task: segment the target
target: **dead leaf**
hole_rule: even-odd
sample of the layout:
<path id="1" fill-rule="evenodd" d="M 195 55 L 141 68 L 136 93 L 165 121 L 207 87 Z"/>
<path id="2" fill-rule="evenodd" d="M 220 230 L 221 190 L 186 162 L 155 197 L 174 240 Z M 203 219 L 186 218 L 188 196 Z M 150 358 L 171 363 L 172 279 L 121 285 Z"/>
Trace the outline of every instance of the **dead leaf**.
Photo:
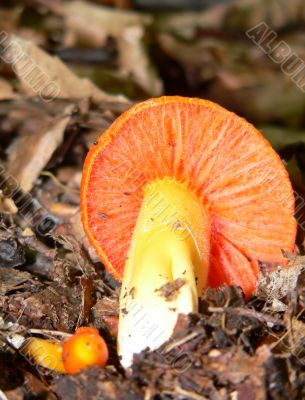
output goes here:
<path id="1" fill-rule="evenodd" d="M 200 97 L 207 98 L 237 113 L 258 124 L 280 123 L 294 127 L 302 126 L 305 101 L 304 93 L 293 81 L 290 77 L 281 70 L 281 65 L 273 62 L 262 50 L 249 40 L 231 40 L 226 37 L 215 37 L 211 34 L 204 35 L 193 41 L 186 41 L 167 33 L 160 33 L 158 37 L 158 42 L 164 52 L 172 59 L 177 61 L 190 88 Z M 283 40 L 291 45 L 291 52 L 303 57 L 303 52 L 299 52 L 300 46 L 295 44 L 301 40 L 301 36 L 294 32 L 290 36 L 279 34 L 277 40 L 277 44 Z"/>
<path id="2" fill-rule="evenodd" d="M 154 96 L 159 96 L 163 91 L 163 86 L 161 81 L 158 77 L 147 55 L 142 41 L 144 34 L 144 28 L 140 26 L 127 27 L 122 34 L 118 38 L 119 59 L 120 65 L 120 71 L 123 76 L 130 77 L 141 87 L 148 93 Z"/>
<path id="3" fill-rule="evenodd" d="M 297 24 L 304 19 L 303 0 L 293 0 L 283 3 L 276 0 L 272 1 L 256 0 L 234 0 L 232 1 L 214 2 L 214 5 L 202 11 L 193 12 L 175 13 L 167 15 L 159 21 L 159 29 L 184 38 L 189 40 L 194 38 L 200 30 L 209 32 L 218 30 L 225 33 L 242 32 L 254 26 L 263 21 L 268 21 L 268 24 L 272 29 L 279 30 L 292 25 Z"/>
<path id="4" fill-rule="evenodd" d="M 16 27 L 20 21 L 20 18 L 22 14 L 23 9 L 22 5 L 12 8 L 5 8 L 3 2 L 0 9 L 0 30 L 3 31 L 7 32 L 11 32 L 16 29 Z"/>
<path id="5" fill-rule="evenodd" d="M 81 216 L 80 212 L 78 212 L 70 218 L 70 226 L 65 228 L 70 232 L 68 233 L 72 234 L 76 238 L 78 242 L 82 244 L 88 253 L 90 258 L 93 263 L 99 262 L 101 260 L 100 259 L 92 245 L 90 244 L 87 236 L 84 231 L 83 225 L 81 220 Z"/>
<path id="6" fill-rule="evenodd" d="M 53 117 L 44 115 L 44 118 L 37 114 L 26 120 L 20 130 L 20 135 L 13 144 L 9 151 L 8 173 L 14 176 L 25 191 L 29 191 L 44 168 L 54 152 L 61 143 L 63 139 L 65 130 L 70 120 L 74 105 L 68 104 L 60 115 Z"/>
<path id="7" fill-rule="evenodd" d="M 130 78 L 148 93 L 154 96 L 159 96 L 163 90 L 162 82 L 157 75 L 144 47 L 143 40 L 145 32 L 145 28 L 152 23 L 152 18 L 149 14 L 144 14 L 123 10 L 113 9 L 78 1 L 63 3 L 65 4 L 55 9 L 59 14 L 64 16 L 68 32 L 72 32 L 75 38 L 71 41 L 87 42 L 96 47 L 100 47 L 105 45 L 108 38 L 113 38 L 117 40 L 119 55 L 119 70 L 122 76 Z"/>
<path id="8" fill-rule="evenodd" d="M 21 285 L 27 281 L 31 279 L 31 275 L 28 272 L 16 270 L 14 269 L 0 268 L 0 296 L 4 295 L 8 292 L 17 288 Z"/>
<path id="9" fill-rule="evenodd" d="M 159 288 L 155 290 L 160 296 L 164 297 L 166 301 L 171 301 L 175 299 L 176 299 L 179 294 L 179 290 L 185 285 L 185 280 L 181 278 L 177 278 L 171 282 L 169 282 L 163 285 Z"/>
<path id="10" fill-rule="evenodd" d="M 2 79 L 0 79 L 0 100 L 9 99 L 13 99 L 18 97 L 17 93 L 15 93 L 12 86 L 6 81 Z"/>
<path id="11" fill-rule="evenodd" d="M 81 309 L 81 299 L 79 298 L 80 286 L 76 284 L 72 286 L 53 284 L 39 292 L 25 299 L 20 296 L 15 298 L 10 305 L 10 311 L 13 313 L 18 310 L 23 309 L 22 318 L 28 319 L 34 326 L 36 325 L 41 326 L 46 329 L 54 329 L 67 331 L 72 331 L 75 325 L 78 320 Z"/>
<path id="12" fill-rule="evenodd" d="M 73 32 L 77 40 L 83 41 L 87 39 L 92 46 L 92 44 L 98 47 L 103 46 L 109 37 L 117 38 L 122 35 L 122 31 L 126 28 L 134 26 L 146 26 L 152 24 L 152 18 L 150 15 L 146 14 L 123 10 L 109 8 L 80 1 L 72 1 L 70 2 L 66 2 L 57 7 L 54 7 L 53 10 L 64 17 L 67 28 Z"/>
<path id="13" fill-rule="evenodd" d="M 292 354 L 294 354 L 298 359 L 302 360 L 303 364 L 305 363 L 305 346 L 304 348 L 305 342 L 305 323 L 295 317 L 293 317 L 291 321 L 290 326 L 288 338 L 289 344 L 289 348 Z"/>
<path id="14" fill-rule="evenodd" d="M 87 79 L 76 76 L 59 58 L 49 55 L 31 42 L 22 39 L 16 36 L 9 36 L 5 42 L 2 57 L 11 64 L 18 78 L 22 92 L 30 96 L 39 96 L 47 101 L 56 98 L 69 98 L 78 99 L 89 98 L 95 103 L 107 102 L 128 103 L 124 96 L 109 95 L 104 92 Z"/>
<path id="15" fill-rule="evenodd" d="M 296 289 L 299 276 L 305 268 L 305 263 L 304 256 L 293 255 L 289 262 L 288 266 L 285 268 L 280 268 L 273 271 L 272 270 L 260 271 L 259 278 L 256 288 L 256 296 L 267 301 L 271 306 L 274 311 L 284 311 L 288 308 L 284 303 L 279 301 L 289 294 L 293 293 Z"/>
<path id="16" fill-rule="evenodd" d="M 56 216 L 62 218 L 68 218 L 74 216 L 79 210 L 79 206 L 71 205 L 66 203 L 60 202 L 55 202 L 57 203 L 52 203 L 49 208 L 50 212 Z"/>

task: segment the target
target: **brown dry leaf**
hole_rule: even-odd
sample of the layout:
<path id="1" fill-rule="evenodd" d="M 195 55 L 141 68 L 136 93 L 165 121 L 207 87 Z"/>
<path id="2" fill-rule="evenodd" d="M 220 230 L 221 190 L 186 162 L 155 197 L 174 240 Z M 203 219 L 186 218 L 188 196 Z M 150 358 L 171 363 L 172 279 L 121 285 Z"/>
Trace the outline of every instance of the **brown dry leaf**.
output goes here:
<path id="1" fill-rule="evenodd" d="M 22 388 L 20 387 L 16 387 L 18 388 L 14 389 L 3 392 L 0 389 L 0 399 L 2 395 L 3 397 L 3 399 L 6 400 L 23 400 L 24 398 L 24 392 Z"/>
<path id="2" fill-rule="evenodd" d="M 62 202 L 53 202 L 55 203 L 51 203 L 49 207 L 48 207 L 51 213 L 58 217 L 63 218 L 68 218 L 73 216 L 78 212 L 79 208 L 79 206 L 72 205 Z"/>
<path id="3" fill-rule="evenodd" d="M 51 388 L 59 400 L 65 400 L 69 399 L 80 400 L 88 399 L 93 400 L 98 400 L 102 399 L 109 400 L 144 400 L 143 392 L 139 385 L 133 384 L 133 385 L 113 368 L 111 366 L 107 366 L 103 369 L 95 367 L 83 371 L 76 376 L 71 376 L 65 375 L 56 381 Z"/>
<path id="4" fill-rule="evenodd" d="M 23 11 L 23 7 L 21 5 L 13 8 L 4 8 L 3 5 L 0 9 L 0 30 L 3 31 L 7 32 L 11 32 L 16 29 L 17 25 L 19 24 L 21 15 Z"/>
<path id="5" fill-rule="evenodd" d="M 176 299 L 179 294 L 179 290 L 186 284 L 185 280 L 181 278 L 177 278 L 171 282 L 169 282 L 163 285 L 159 288 L 154 290 L 161 296 L 164 297 L 166 301 L 171 301 L 175 299 Z"/>
<path id="6" fill-rule="evenodd" d="M 239 385 L 246 382 L 249 390 L 247 399 L 267 399 L 265 389 L 262 383 L 266 378 L 266 372 L 264 365 L 271 356 L 271 353 L 267 346 L 262 346 L 256 350 L 255 357 L 251 357 L 239 349 L 237 349 L 235 353 L 232 351 L 225 354 L 220 353 L 219 357 L 211 357 L 207 364 L 208 370 L 218 374 L 218 381 L 223 384 L 229 382 L 234 385 Z"/>
<path id="7" fill-rule="evenodd" d="M 68 223 L 64 223 L 60 225 L 55 229 L 53 233 L 56 237 L 60 235 L 61 237 L 71 236 L 75 238 L 79 244 L 83 246 L 88 253 L 91 261 L 96 262 L 101 261 L 93 248 L 90 244 L 88 239 L 85 233 L 81 220 L 81 215 L 79 209 L 74 215 L 70 217 Z"/>
<path id="8" fill-rule="evenodd" d="M 12 268 L 0 268 L 0 296 L 4 296 L 7 292 L 17 288 L 18 287 L 27 281 L 31 279 L 31 275 L 28 272 L 16 270 Z"/>
<path id="9" fill-rule="evenodd" d="M 251 45 L 251 42 L 235 41 L 231 41 L 211 36 L 206 36 L 197 40 L 187 42 L 167 33 L 160 33 L 158 36 L 158 41 L 164 52 L 174 59 L 178 61 L 186 72 L 187 78 L 193 83 L 198 84 L 217 78 L 221 80 L 225 89 L 230 89 L 235 92 L 239 89 L 255 86 L 260 79 L 259 70 L 253 75 L 253 66 L 259 67 L 264 70 L 269 68 L 273 70 L 274 66 L 261 50 Z M 240 58 L 248 62 L 240 69 Z"/>
<path id="10" fill-rule="evenodd" d="M 228 32 L 245 32 L 245 30 L 254 26 L 263 21 L 267 21 L 269 26 L 276 30 L 295 24 L 299 24 L 305 17 L 303 0 L 291 0 L 288 2 L 281 2 L 277 0 L 236 0 L 232 1 L 216 2 L 214 6 L 200 12 L 188 12 L 171 14 L 162 19 L 159 23 L 159 30 L 170 32 L 178 36 L 188 39 L 194 38 L 199 30 L 205 31 L 218 30 Z"/>
<path id="11" fill-rule="evenodd" d="M 17 98 L 18 97 L 17 93 L 15 93 L 12 86 L 6 81 L 2 79 L 0 79 L 0 100 L 4 100 Z"/>
<path id="12" fill-rule="evenodd" d="M 234 57 L 235 50 L 232 45 L 230 48 L 226 48 L 225 43 L 213 38 L 206 38 L 202 40 L 190 43 L 187 43 L 178 39 L 173 36 L 166 33 L 163 33 L 158 35 L 158 41 L 164 52 L 177 61 L 185 68 L 189 70 L 191 75 L 194 75 L 191 80 L 195 79 L 199 81 L 214 78 L 223 62 L 229 63 L 231 57 Z M 192 73 L 193 71 L 197 73 Z"/>
<path id="13" fill-rule="evenodd" d="M 74 105 L 70 104 L 64 108 L 63 112 L 56 117 L 45 115 L 35 114 L 26 120 L 20 130 L 20 135 L 15 141 L 10 149 L 9 154 L 8 173 L 14 176 L 24 190 L 29 191 L 45 166 L 50 159 L 53 153 L 62 142 L 65 130 L 70 120 Z"/>
<path id="14" fill-rule="evenodd" d="M 124 33 L 118 39 L 119 58 L 121 74 L 126 77 L 131 76 L 134 81 L 148 93 L 155 96 L 159 96 L 162 93 L 163 89 L 162 81 L 158 77 L 145 51 L 142 41 L 144 34 L 144 28 L 141 26 L 133 26 L 125 29 Z"/>
<path id="15" fill-rule="evenodd" d="M 85 233 L 81 219 L 81 215 L 79 211 L 73 215 L 69 220 L 69 224 L 65 224 L 60 226 L 55 230 L 55 234 L 66 234 L 73 235 L 76 239 L 84 248 L 87 251 L 90 258 L 93 263 L 99 262 L 100 260 L 98 256 L 93 247 L 89 242 L 87 235 Z"/>
<path id="16" fill-rule="evenodd" d="M 81 309 L 81 287 L 76 284 L 69 286 L 63 283 L 59 284 L 55 283 L 36 293 L 26 298 L 23 298 L 27 295 L 16 295 L 10 302 L 9 308 L 11 314 L 18 314 L 22 310 L 22 316 L 27 325 L 30 320 L 33 325 L 44 327 L 42 329 L 56 329 L 66 331 L 72 331 L 78 320 Z"/>
<path id="17" fill-rule="evenodd" d="M 292 354 L 293 354 L 298 358 L 303 361 L 304 364 L 305 360 L 305 346 L 304 348 L 305 340 L 305 323 L 295 317 L 293 317 L 291 321 L 290 326 L 288 338 L 289 344 L 289 348 Z"/>
<path id="18" fill-rule="evenodd" d="M 279 301 L 296 290 L 298 278 L 305 268 L 305 257 L 293 255 L 290 259 L 288 268 L 280 269 L 273 271 L 260 272 L 255 294 L 258 298 L 266 300 L 271 306 L 274 311 L 284 311 L 288 308 L 285 304 Z"/>
<path id="19" fill-rule="evenodd" d="M 98 300 L 92 309 L 92 311 L 97 321 L 99 321 L 105 316 L 118 316 L 119 310 L 119 302 L 118 293 L 115 292 L 111 297 L 102 297 L 104 298 Z"/>
<path id="20" fill-rule="evenodd" d="M 57 57 L 49 55 L 31 42 L 16 36 L 9 36 L 5 42 L 2 57 L 10 64 L 14 66 L 14 71 L 18 78 L 23 93 L 30 96 L 38 96 L 47 101 L 56 98 L 68 98 L 79 99 L 88 98 L 97 104 L 107 102 L 114 102 L 126 104 L 128 100 L 123 96 L 108 95 L 87 79 L 78 77 Z"/>
<path id="21" fill-rule="evenodd" d="M 9 198 L 5 198 L 1 192 L 0 197 L 0 213 L 9 215 L 16 214 L 18 211 L 18 209 L 15 204 L 13 200 Z"/>
<path id="22" fill-rule="evenodd" d="M 56 400 L 56 396 L 50 392 L 47 383 L 39 379 L 33 374 L 28 371 L 25 371 L 24 374 L 25 379 L 24 383 L 25 389 L 24 387 L 26 393 L 32 393 L 37 397 L 46 400 Z M 8 397 L 8 400 L 16 400 L 10 397 Z"/>
<path id="23" fill-rule="evenodd" d="M 207 35 L 197 40 L 187 42 L 167 33 L 158 34 L 158 41 L 163 51 L 180 64 L 184 72 L 185 78 L 191 88 L 196 89 L 196 94 L 201 97 L 210 99 L 258 124 L 265 124 L 277 122 L 295 127 L 302 126 L 305 103 L 305 97 L 303 92 L 287 75 L 282 72 L 280 64 L 275 63 L 259 48 L 250 41 L 244 40 L 229 40 L 212 37 Z M 299 46 L 292 45 L 291 50 L 302 56 L 302 52 L 298 53 Z M 279 35 L 277 41 L 286 40 L 287 35 Z M 291 35 L 289 43 L 295 43 L 296 37 Z"/>
<path id="24" fill-rule="evenodd" d="M 68 32 L 72 32 L 73 36 L 70 40 L 72 45 L 74 41 L 83 42 L 88 42 L 91 46 L 100 47 L 106 44 L 106 40 L 111 37 L 117 40 L 119 55 L 119 64 L 120 74 L 124 77 L 129 77 L 148 93 L 154 96 L 159 96 L 163 89 L 162 82 L 157 75 L 143 45 L 143 39 L 146 26 L 152 23 L 151 16 L 134 12 L 108 8 L 79 1 L 65 3 L 57 9 L 58 13 L 64 16 Z"/>
<path id="25" fill-rule="evenodd" d="M 140 13 L 104 7 L 80 1 L 65 2 L 54 11 L 64 16 L 67 28 L 73 32 L 77 40 L 87 40 L 91 45 L 102 46 L 106 43 L 107 38 L 111 37 L 115 38 L 119 37 L 124 29 L 133 26 L 145 26 L 152 23 L 152 17 L 146 14 L 140 14 Z"/>

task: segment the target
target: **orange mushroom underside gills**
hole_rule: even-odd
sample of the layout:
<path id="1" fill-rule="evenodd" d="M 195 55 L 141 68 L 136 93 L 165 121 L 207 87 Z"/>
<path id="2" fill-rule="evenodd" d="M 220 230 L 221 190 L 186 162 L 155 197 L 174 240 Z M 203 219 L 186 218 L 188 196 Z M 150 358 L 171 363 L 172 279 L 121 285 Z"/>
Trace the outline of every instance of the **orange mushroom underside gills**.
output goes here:
<path id="1" fill-rule="evenodd" d="M 99 139 L 86 158 L 82 182 L 81 199 L 82 221 L 87 234 L 109 272 L 122 282 L 118 342 L 123 365 L 128 366 L 132 361 L 132 355 L 148 346 L 153 349 L 169 338 L 176 322 L 178 313 L 196 312 L 198 299 L 207 286 L 240 285 L 247 298 L 253 293 L 258 275 L 258 262 L 286 264 L 281 251 L 294 251 L 296 228 L 293 191 L 282 161 L 259 131 L 245 120 L 209 101 L 174 96 L 152 99 L 136 105 L 119 117 Z"/>

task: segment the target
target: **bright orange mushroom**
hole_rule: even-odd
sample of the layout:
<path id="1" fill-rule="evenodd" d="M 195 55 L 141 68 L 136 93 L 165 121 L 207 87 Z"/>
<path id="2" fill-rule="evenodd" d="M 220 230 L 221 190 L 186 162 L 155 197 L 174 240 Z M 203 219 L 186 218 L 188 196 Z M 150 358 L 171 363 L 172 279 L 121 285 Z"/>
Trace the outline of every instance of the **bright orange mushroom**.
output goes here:
<path id="1" fill-rule="evenodd" d="M 296 224 L 294 217 L 294 196 L 287 173 L 279 157 L 260 133 L 245 120 L 209 101 L 178 97 L 163 97 L 138 104 L 120 116 L 99 139 L 86 158 L 82 182 L 81 197 L 82 221 L 87 234 L 109 272 L 122 282 L 118 343 L 123 365 L 129 366 L 133 355 L 146 347 L 155 348 L 170 337 L 179 314 L 197 310 L 198 300 L 207 286 L 240 285 L 247 298 L 251 295 L 257 282 L 259 262 L 286 264 L 281 250 L 294 251 Z M 168 294 L 168 284 L 172 285 L 172 293 Z"/>
<path id="2" fill-rule="evenodd" d="M 94 365 L 105 367 L 109 355 L 107 346 L 103 338 L 99 334 L 97 329 L 89 327 L 83 327 L 77 329 L 75 334 L 64 342 L 63 347 L 62 355 L 64 368 L 69 374 L 73 375 L 84 369 Z"/>

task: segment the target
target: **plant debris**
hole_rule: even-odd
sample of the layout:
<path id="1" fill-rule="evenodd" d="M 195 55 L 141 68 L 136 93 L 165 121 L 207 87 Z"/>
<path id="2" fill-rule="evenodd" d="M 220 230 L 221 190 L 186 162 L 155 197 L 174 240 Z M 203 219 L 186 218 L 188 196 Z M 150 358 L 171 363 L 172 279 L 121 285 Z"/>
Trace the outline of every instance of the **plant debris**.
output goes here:
<path id="1" fill-rule="evenodd" d="M 161 293 L 160 294 L 160 296 L 163 296 L 166 300 L 167 301 L 173 301 L 178 295 L 180 288 L 185 284 L 185 280 L 181 278 L 177 278 L 171 282 L 169 282 L 163 285 L 159 288 L 154 291 Z"/>
<path id="2" fill-rule="evenodd" d="M 247 37 L 246 31 L 264 20 L 277 36 L 277 43 L 286 43 L 291 53 L 303 60 L 305 55 L 304 34 L 304 8 L 302 0 L 278 1 L 203 1 L 201 8 L 192 1 L 173 1 L 154 2 L 149 0 L 127 1 L 100 0 L 94 1 L 64 1 L 16 0 L 0 5 L 0 304 L 0 400 L 47 399 L 176 400 L 297 400 L 305 398 L 305 230 L 304 93 L 273 59 Z M 295 190 L 298 231 L 296 254 L 284 254 L 289 261 L 288 269 L 261 262 L 259 281 L 254 295 L 246 302 L 240 288 L 233 286 L 206 290 L 197 314 L 180 315 L 173 336 L 158 349 L 136 354 L 131 369 L 123 370 L 116 349 L 119 308 L 120 284 L 109 275 L 88 242 L 80 221 L 79 194 L 84 158 L 101 133 L 134 102 L 162 94 L 178 94 L 211 99 L 247 118 L 264 133 L 285 163 Z M 98 328 L 109 348 L 109 361 L 104 369 L 93 367 L 74 376 L 63 375 L 37 366 L 20 351 L 25 340 L 31 337 L 64 339 L 83 324 Z M 183 276 L 156 289 L 168 302 L 173 301 L 184 284 Z M 99 218 L 106 221 L 112 214 L 100 212 Z M 175 221 L 172 229 L 181 229 L 182 221 Z M 126 295 L 132 299 L 136 291 L 132 289 Z M 132 194 L 126 191 L 126 203 Z"/>

